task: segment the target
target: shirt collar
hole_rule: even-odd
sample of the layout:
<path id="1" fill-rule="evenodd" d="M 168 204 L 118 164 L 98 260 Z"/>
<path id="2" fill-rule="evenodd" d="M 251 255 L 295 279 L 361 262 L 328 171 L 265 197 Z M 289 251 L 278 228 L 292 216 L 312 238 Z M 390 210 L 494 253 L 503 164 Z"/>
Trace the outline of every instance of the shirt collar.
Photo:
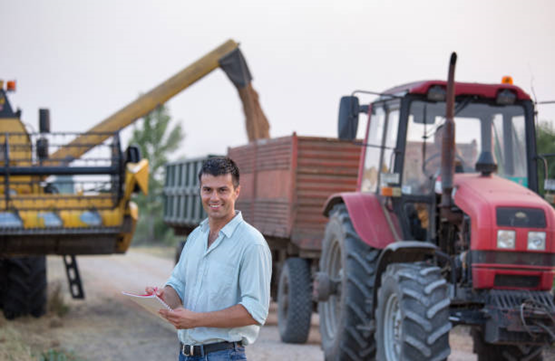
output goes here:
<path id="1" fill-rule="evenodd" d="M 230 221 L 222 228 L 220 232 L 221 232 L 228 238 L 230 238 L 233 234 L 238 225 L 243 221 L 243 219 L 241 211 L 235 211 L 235 215 L 233 219 Z M 209 225 L 208 218 L 201 222 L 200 226 L 203 232 L 207 232 L 209 229 Z"/>

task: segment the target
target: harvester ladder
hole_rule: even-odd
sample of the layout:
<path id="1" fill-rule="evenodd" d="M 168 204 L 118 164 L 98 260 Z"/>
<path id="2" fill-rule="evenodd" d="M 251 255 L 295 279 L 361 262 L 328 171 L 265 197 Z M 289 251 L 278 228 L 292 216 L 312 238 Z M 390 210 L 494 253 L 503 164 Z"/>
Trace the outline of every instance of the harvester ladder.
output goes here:
<path id="1" fill-rule="evenodd" d="M 73 299 L 84 299 L 84 292 L 78 268 L 76 257 L 75 255 L 64 255 L 63 258 L 66 270 L 67 277 L 69 285 L 70 292 Z"/>

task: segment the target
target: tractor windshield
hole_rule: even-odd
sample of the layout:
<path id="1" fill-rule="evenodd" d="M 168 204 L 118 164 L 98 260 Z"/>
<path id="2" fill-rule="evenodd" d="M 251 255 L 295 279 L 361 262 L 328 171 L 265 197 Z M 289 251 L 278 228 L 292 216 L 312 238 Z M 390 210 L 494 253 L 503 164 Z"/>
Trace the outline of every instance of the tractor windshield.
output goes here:
<path id="1" fill-rule="evenodd" d="M 475 103 L 469 98 L 455 105 L 455 122 L 456 126 L 455 135 L 456 148 L 455 155 L 455 166 L 456 172 L 475 172 L 475 165 L 481 152 L 488 151 L 492 153 L 498 168 L 497 175 L 517 182 L 527 187 L 527 170 L 525 124 L 524 107 L 517 105 L 497 105 L 486 103 Z M 405 153 L 405 159 L 402 184 L 402 190 L 404 194 L 425 194 L 431 191 L 431 180 L 435 179 L 439 174 L 441 160 L 441 141 L 445 119 L 445 102 L 436 102 L 413 101 L 410 106 Z"/>

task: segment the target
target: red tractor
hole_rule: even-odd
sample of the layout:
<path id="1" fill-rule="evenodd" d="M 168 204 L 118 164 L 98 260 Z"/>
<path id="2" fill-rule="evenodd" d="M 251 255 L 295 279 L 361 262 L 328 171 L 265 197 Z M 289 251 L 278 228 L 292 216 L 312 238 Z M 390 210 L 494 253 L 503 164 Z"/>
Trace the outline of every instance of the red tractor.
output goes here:
<path id="1" fill-rule="evenodd" d="M 523 90 L 511 84 L 454 83 L 455 58 L 454 54 L 451 59 L 448 81 L 423 81 L 396 87 L 383 93 L 368 106 L 360 105 L 356 95 L 341 98 L 338 135 L 343 139 L 355 139 L 359 113 L 368 113 L 368 123 L 360 164 L 357 191 L 332 195 L 327 202 L 324 211 L 328 219 L 314 291 L 318 301 L 322 342 L 326 360 L 446 360 L 450 354 L 449 333 L 454 325 L 471 325 L 475 352 L 480 360 L 542 360 L 542 349 L 555 340 L 553 282 L 555 274 L 555 210 L 539 195 L 538 160 L 543 157 L 537 154 L 533 102 Z"/>

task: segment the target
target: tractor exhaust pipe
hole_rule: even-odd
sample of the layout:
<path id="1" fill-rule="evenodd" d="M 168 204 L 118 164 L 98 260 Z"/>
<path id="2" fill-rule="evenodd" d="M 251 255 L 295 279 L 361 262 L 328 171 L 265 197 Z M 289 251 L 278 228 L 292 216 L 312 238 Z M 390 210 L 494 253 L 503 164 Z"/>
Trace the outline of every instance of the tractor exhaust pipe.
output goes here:
<path id="1" fill-rule="evenodd" d="M 451 196 L 453 187 L 455 152 L 455 134 L 454 111 L 454 85 L 455 68 L 457 57 L 455 51 L 451 55 L 449 67 L 446 100 L 446 113 L 445 130 L 443 135 L 442 144 L 441 171 L 442 197 L 441 208 L 448 212 L 452 206 L 453 202 Z"/>

